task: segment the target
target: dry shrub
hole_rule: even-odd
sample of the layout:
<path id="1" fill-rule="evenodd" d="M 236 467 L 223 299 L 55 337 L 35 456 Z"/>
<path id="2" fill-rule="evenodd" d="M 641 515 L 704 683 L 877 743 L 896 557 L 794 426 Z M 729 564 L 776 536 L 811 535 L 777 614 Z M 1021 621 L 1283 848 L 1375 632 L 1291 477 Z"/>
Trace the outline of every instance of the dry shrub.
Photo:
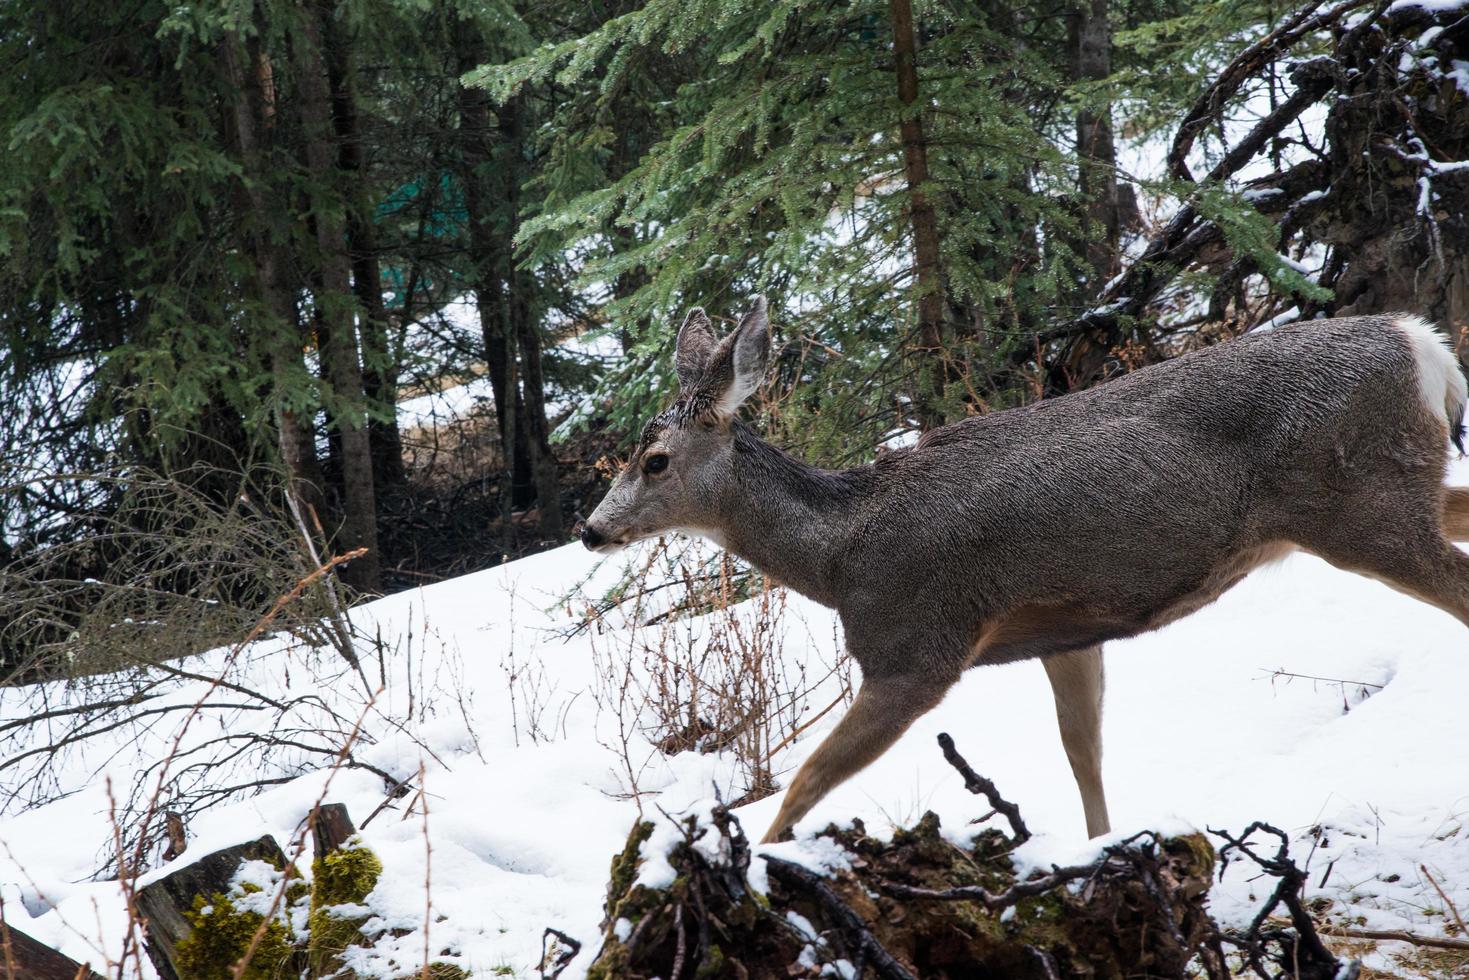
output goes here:
<path id="1" fill-rule="evenodd" d="M 639 780 L 656 752 L 671 755 L 686 751 L 731 753 L 740 783 L 731 790 L 733 806 L 761 799 L 778 790 L 770 758 L 800 730 L 814 692 L 833 676 L 849 691 L 849 667 L 845 654 L 816 677 L 804 663 L 785 656 L 787 593 L 764 576 L 742 570 L 727 554 L 706 562 L 696 543 L 675 558 L 681 595 L 639 588 L 629 594 L 620 609 L 629 620 L 642 626 L 620 632 L 599 631 L 592 642 L 597 674 L 593 693 L 599 712 L 612 718 L 616 733 L 603 743 L 619 757 L 621 778 L 630 797 L 640 797 Z M 644 570 L 662 557 L 662 545 Z"/>
<path id="2" fill-rule="evenodd" d="M 90 507 L 74 516 L 63 537 L 46 538 L 41 529 L 15 547 L 0 570 L 0 685 L 61 678 L 78 678 L 159 664 L 228 644 L 250 629 L 265 608 L 318 564 L 300 528 L 281 503 L 274 474 L 264 473 L 264 482 L 198 464 L 168 474 L 133 466 L 119 471 L 39 476 L 0 488 L 0 499 L 19 495 L 44 482 L 57 493 L 91 501 Z M 346 650 L 337 600 L 329 577 L 317 581 L 272 624 L 312 645 Z"/>
<path id="3" fill-rule="evenodd" d="M 322 559 L 320 532 L 287 511 L 275 472 L 254 468 L 255 479 L 197 464 L 168 474 L 134 467 L 116 471 L 30 477 L 24 487 L 0 485 L 0 495 L 19 496 L 44 483 L 55 493 L 91 503 L 62 530 L 41 528 L 21 542 L 0 573 L 0 814 L 48 804 L 107 771 L 137 765 L 131 779 L 119 776 L 115 789 L 116 841 L 101 846 L 103 873 L 131 873 L 153 864 L 168 844 L 164 812 L 182 827 L 204 809 L 287 782 L 302 773 L 331 766 L 372 770 L 390 784 L 399 777 L 363 763 L 350 748 L 361 741 L 351 716 L 374 696 L 357 654 L 358 642 L 334 577 L 347 555 Z M 291 688 L 271 684 L 272 669 L 318 681 Z"/>

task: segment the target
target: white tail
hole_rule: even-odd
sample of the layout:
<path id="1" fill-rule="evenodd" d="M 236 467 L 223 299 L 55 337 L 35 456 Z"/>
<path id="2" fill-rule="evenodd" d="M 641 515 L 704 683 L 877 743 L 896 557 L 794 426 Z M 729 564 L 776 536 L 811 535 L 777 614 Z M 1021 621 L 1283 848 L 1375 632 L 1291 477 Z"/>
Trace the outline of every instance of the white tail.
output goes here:
<path id="1" fill-rule="evenodd" d="M 1421 317 L 1409 316 L 1396 319 L 1393 324 L 1402 331 L 1412 345 L 1417 365 L 1418 384 L 1425 404 L 1431 414 L 1443 413 L 1449 428 L 1450 438 L 1462 454 L 1465 450 L 1463 441 L 1465 409 L 1469 396 L 1469 387 L 1448 339 L 1436 331 Z"/>

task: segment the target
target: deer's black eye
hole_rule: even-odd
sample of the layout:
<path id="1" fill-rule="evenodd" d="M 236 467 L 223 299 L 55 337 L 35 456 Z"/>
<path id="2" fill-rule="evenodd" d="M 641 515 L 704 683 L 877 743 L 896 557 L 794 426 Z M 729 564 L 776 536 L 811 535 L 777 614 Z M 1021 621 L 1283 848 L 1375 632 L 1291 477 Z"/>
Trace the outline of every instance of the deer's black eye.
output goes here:
<path id="1" fill-rule="evenodd" d="M 643 463 L 643 470 L 646 475 L 656 475 L 666 470 L 670 459 L 666 453 L 655 453 L 645 457 Z"/>

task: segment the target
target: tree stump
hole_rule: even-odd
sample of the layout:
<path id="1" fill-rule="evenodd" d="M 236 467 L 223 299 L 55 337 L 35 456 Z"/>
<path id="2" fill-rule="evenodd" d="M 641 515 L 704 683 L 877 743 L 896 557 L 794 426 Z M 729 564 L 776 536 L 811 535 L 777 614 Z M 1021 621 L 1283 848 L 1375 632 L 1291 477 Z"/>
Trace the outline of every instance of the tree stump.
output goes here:
<path id="1" fill-rule="evenodd" d="M 138 912 L 147 925 L 147 952 L 162 980 L 190 980 L 181 976 L 176 967 L 178 944 L 192 933 L 192 927 L 184 914 L 192 909 L 196 897 L 228 892 L 232 878 L 243 862 L 253 860 L 265 861 L 277 868 L 285 868 L 286 858 L 276 840 L 268 835 L 255 840 L 216 851 L 154 883 L 147 885 L 138 892 L 136 902 Z"/>

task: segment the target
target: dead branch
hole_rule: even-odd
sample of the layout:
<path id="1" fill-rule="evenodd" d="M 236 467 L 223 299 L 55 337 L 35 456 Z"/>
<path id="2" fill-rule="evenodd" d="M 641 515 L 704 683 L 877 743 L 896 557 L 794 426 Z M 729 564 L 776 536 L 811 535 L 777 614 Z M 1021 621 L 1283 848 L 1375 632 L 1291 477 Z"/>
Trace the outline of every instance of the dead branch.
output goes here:
<path id="1" fill-rule="evenodd" d="M 1255 821 L 1237 836 L 1211 828 L 1210 833 L 1227 841 L 1219 853 L 1221 879 L 1231 861 L 1242 855 L 1256 865 L 1267 875 L 1279 879 L 1276 888 L 1244 932 L 1229 930 L 1220 933 L 1220 938 L 1242 951 L 1248 967 L 1264 980 L 1272 978 L 1266 959 L 1298 980 L 1344 980 L 1343 966 L 1322 942 L 1314 922 L 1304 906 L 1302 896 L 1307 876 L 1289 857 L 1289 837 L 1285 832 L 1263 821 Z M 1261 856 L 1248 842 L 1256 830 L 1278 838 L 1279 846 L 1273 856 Z M 1266 928 L 1272 912 L 1282 905 L 1286 908 L 1291 928 Z M 1349 976 L 1356 977 L 1357 964 L 1348 964 Z"/>
<path id="2" fill-rule="evenodd" d="M 1177 179 L 1193 182 L 1194 178 L 1187 167 L 1186 158 L 1197 137 L 1209 124 L 1217 119 L 1227 103 L 1249 79 L 1304 37 L 1334 24 L 1345 14 L 1366 4 L 1367 0 L 1350 0 L 1317 15 L 1319 0 L 1305 6 L 1268 34 L 1239 54 L 1197 99 L 1180 124 L 1167 158 L 1169 173 Z"/>
<path id="3" fill-rule="evenodd" d="M 1017 904 L 1024 899 L 1044 894 L 1073 881 L 1081 880 L 1094 881 L 1107 874 L 1132 874 L 1139 871 L 1138 855 L 1144 850 L 1136 845 L 1141 841 L 1149 841 L 1149 846 L 1158 844 L 1158 838 L 1150 831 L 1144 831 L 1106 848 L 1097 860 L 1084 864 L 1065 867 L 1053 866 L 1050 873 L 1017 883 L 999 893 L 993 893 L 981 886 L 963 886 L 941 890 L 912 887 L 895 882 L 880 882 L 880 888 L 896 897 L 920 900 L 959 901 L 977 901 L 992 911 L 999 911 Z"/>
<path id="4" fill-rule="evenodd" d="M 1461 940 L 1442 937 L 1431 937 L 1405 931 L 1391 930 L 1370 930 L 1344 927 L 1330 924 L 1324 924 L 1318 928 L 1322 934 L 1333 937 L 1386 941 L 1404 942 L 1415 946 L 1460 951 L 1469 951 L 1469 940 Z"/>
<path id="5" fill-rule="evenodd" d="M 1017 846 L 1033 836 L 1022 819 L 1018 806 L 1004 799 L 992 781 L 976 773 L 956 750 L 953 740 L 947 733 L 939 733 L 938 741 L 945 758 L 959 773 L 964 781 L 966 789 L 977 795 L 983 795 L 988 801 L 993 810 L 1005 816 L 1011 826 Z"/>
<path id="6" fill-rule="evenodd" d="M 543 932 L 540 974 L 542 980 L 556 980 L 580 951 L 581 943 L 563 932 L 548 926 Z M 548 940 L 553 940 L 565 947 L 559 950 L 549 946 Z"/>

